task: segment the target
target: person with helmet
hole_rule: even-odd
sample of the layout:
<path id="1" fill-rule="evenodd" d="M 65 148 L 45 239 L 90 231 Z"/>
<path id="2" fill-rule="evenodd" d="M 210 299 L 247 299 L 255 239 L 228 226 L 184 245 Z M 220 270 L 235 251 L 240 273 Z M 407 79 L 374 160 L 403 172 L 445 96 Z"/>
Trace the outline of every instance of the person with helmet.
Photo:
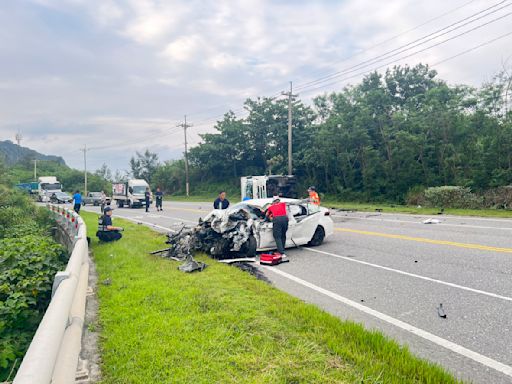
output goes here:
<path id="1" fill-rule="evenodd" d="M 316 189 L 314 186 L 310 186 L 308 189 L 309 197 L 308 199 L 311 203 L 319 206 L 320 204 L 320 198 L 317 192 L 316 193 Z"/>
<path id="2" fill-rule="evenodd" d="M 100 241 L 109 242 L 119 240 L 122 238 L 122 234 L 120 232 L 124 230 L 122 227 L 117 227 L 112 225 L 112 218 L 111 218 L 113 211 L 112 207 L 107 206 L 104 210 L 104 214 L 100 218 L 98 221 L 98 230 L 96 234 Z"/>
<path id="3" fill-rule="evenodd" d="M 274 196 L 271 206 L 267 208 L 266 212 L 266 216 L 272 221 L 273 225 L 272 229 L 273 231 L 273 235 L 276 245 L 278 251 L 281 255 L 283 261 L 287 259 L 287 256 L 285 255 L 286 235 L 288 229 L 288 225 L 289 221 L 285 202 L 281 202 L 279 196 Z"/>

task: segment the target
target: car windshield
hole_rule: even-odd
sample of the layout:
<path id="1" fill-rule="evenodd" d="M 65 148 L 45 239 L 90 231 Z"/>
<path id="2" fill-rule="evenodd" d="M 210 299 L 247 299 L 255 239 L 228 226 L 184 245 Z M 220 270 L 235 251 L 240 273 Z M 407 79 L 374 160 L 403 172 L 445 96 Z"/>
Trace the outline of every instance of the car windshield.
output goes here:
<path id="1" fill-rule="evenodd" d="M 132 187 L 133 191 L 132 194 L 144 194 L 146 190 L 146 187 L 144 186 L 134 186 Z"/>
<path id="2" fill-rule="evenodd" d="M 58 197 L 69 197 L 69 195 L 65 193 L 61 192 L 57 192 L 54 194 Z"/>
<path id="3" fill-rule="evenodd" d="M 60 183 L 41 183 L 41 188 L 44 190 L 52 190 L 61 189 L 61 187 L 62 187 Z"/>
<path id="4" fill-rule="evenodd" d="M 256 219 L 265 217 L 264 213 L 259 208 L 242 202 L 235 205 L 230 208 L 230 210 L 243 209 L 244 209 L 250 213 L 251 217 L 251 218 Z"/>
<path id="5" fill-rule="evenodd" d="M 101 197 L 101 192 L 94 192 L 90 193 L 90 196 L 93 197 Z"/>

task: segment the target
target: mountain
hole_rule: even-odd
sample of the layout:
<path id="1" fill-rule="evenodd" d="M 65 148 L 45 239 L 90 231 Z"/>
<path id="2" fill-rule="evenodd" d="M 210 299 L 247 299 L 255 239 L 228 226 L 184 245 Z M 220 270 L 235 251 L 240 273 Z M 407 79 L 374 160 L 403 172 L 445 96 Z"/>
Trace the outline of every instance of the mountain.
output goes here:
<path id="1" fill-rule="evenodd" d="M 22 160 L 34 160 L 32 159 L 54 161 L 63 165 L 66 165 L 64 160 L 61 156 L 48 155 L 42 154 L 36 151 L 26 147 L 21 147 L 9 140 L 0 141 L 0 158 L 8 165 L 12 165 Z"/>

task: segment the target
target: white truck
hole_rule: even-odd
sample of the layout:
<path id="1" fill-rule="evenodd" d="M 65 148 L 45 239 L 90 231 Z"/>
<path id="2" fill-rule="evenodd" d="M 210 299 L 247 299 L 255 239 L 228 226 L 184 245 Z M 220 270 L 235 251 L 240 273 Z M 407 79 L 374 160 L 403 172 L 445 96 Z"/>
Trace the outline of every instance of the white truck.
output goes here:
<path id="1" fill-rule="evenodd" d="M 296 178 L 292 175 L 267 175 L 263 176 L 249 176 L 241 178 L 241 196 L 242 200 L 255 199 L 270 198 L 274 196 L 279 196 L 289 198 L 297 198 L 297 193 L 295 189 L 296 183 Z"/>
<path id="2" fill-rule="evenodd" d="M 125 205 L 130 208 L 136 207 L 140 207 L 145 206 L 145 196 L 146 188 L 149 188 L 149 184 L 145 180 L 141 179 L 131 179 L 126 182 L 120 183 L 112 183 L 112 200 L 116 202 L 117 207 L 121 208 L 125 206 Z M 152 202 L 152 193 L 150 199 L 150 205 Z"/>
<path id="3" fill-rule="evenodd" d="M 43 176 L 38 178 L 38 201 L 45 202 L 49 201 L 51 195 L 56 192 L 62 192 L 62 185 L 55 176 Z"/>

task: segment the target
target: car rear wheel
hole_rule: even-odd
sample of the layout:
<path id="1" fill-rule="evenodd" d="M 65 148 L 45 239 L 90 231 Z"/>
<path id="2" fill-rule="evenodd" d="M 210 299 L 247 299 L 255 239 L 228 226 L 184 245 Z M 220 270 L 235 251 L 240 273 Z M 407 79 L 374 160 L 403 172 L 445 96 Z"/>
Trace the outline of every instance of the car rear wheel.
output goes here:
<path id="1" fill-rule="evenodd" d="M 325 237 L 325 231 L 323 227 L 322 226 L 318 226 L 316 229 L 314 234 L 308 245 L 313 246 L 318 246 L 322 244 Z"/>

